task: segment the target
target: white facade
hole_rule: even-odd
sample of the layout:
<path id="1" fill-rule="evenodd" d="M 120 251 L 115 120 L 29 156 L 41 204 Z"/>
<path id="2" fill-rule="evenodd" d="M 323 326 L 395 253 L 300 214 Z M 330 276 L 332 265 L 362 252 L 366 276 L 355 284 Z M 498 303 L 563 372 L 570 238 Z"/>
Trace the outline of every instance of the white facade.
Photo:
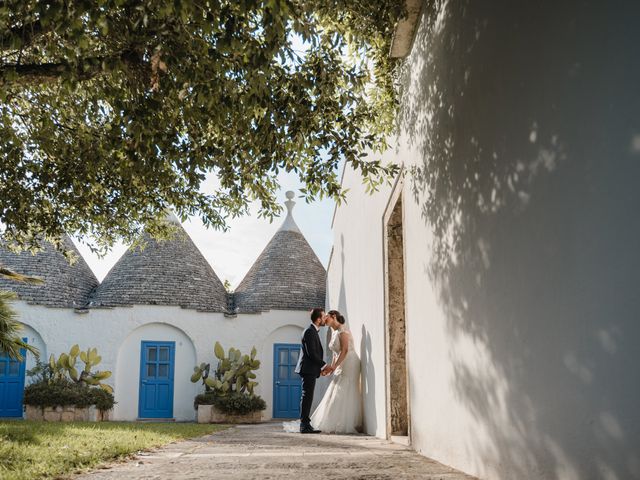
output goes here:
<path id="1" fill-rule="evenodd" d="M 23 335 L 40 350 L 43 359 L 68 351 L 76 342 L 83 350 L 94 346 L 103 359 L 96 369 L 113 371 L 113 376 L 104 382 L 113 386 L 116 403 L 113 414 L 113 420 L 136 420 L 138 416 L 141 346 L 142 341 L 175 341 L 175 359 L 173 417 L 177 421 L 192 421 L 196 418 L 193 403 L 195 395 L 203 391 L 202 383 L 195 384 L 190 381 L 194 366 L 204 362 L 215 368 L 217 361 L 213 353 L 213 345 L 218 340 L 227 351 L 232 346 L 247 354 L 255 345 L 261 366 L 256 372 L 258 385 L 255 391 L 268 403 L 262 417 L 270 420 L 273 410 L 273 345 L 279 343 L 299 344 L 302 332 L 309 322 L 309 312 L 273 310 L 257 314 L 240 314 L 236 317 L 226 317 L 220 313 L 211 313 L 166 306 L 139 306 L 92 309 L 79 314 L 70 309 L 45 307 L 17 301 L 14 305 L 25 328 Z M 35 362 L 33 356 L 28 354 L 26 369 L 32 368 Z"/>
<path id="2" fill-rule="evenodd" d="M 287 192 L 287 215 L 281 227 L 265 248 L 234 293 L 227 292 L 211 267 L 172 214 L 166 219 L 177 224 L 176 236 L 159 242 L 146 235 L 147 246 L 142 250 L 133 248 L 124 254 L 100 284 L 82 258 L 72 265 L 48 243 L 36 256 L 14 254 L 7 250 L 0 250 L 0 262 L 24 274 L 43 278 L 43 285 L 23 285 L 0 280 L 0 288 L 14 291 L 21 300 L 14 302 L 18 317 L 25 327 L 23 335 L 38 348 L 43 361 L 67 352 L 76 344 L 83 350 L 95 347 L 103 360 L 96 369 L 112 371 L 112 376 L 105 382 L 113 386 L 116 404 L 111 418 L 116 420 L 167 419 L 190 421 L 195 420 L 194 397 L 205 390 L 202 382 L 194 384 L 190 379 L 197 365 L 209 362 L 212 374 L 219 362 L 214 355 L 214 344 L 219 341 L 227 353 L 233 347 L 248 355 L 255 346 L 261 364 L 257 372 L 255 393 L 263 398 L 267 405 L 262 418 L 267 420 L 274 416 L 290 418 L 299 416 L 300 378 L 295 372 L 302 333 L 310 321 L 309 309 L 323 306 L 326 294 L 326 271 L 293 220 L 293 192 Z M 0 416 L 20 417 L 22 372 L 10 373 L 12 366 L 3 361 L 0 385 L 3 395 L 0 399 Z M 27 370 L 33 368 L 36 360 L 30 353 L 25 364 Z M 67 248 L 76 251 L 71 241 L 66 237 Z M 319 382 L 319 398 L 326 382 Z"/>
<path id="3" fill-rule="evenodd" d="M 328 270 L 328 306 L 345 313 L 362 360 L 365 432 L 385 438 L 388 434 L 387 336 L 385 290 L 385 223 L 397 197 L 402 199 L 409 426 L 409 441 L 418 452 L 484 479 L 640 479 L 640 349 L 636 346 L 640 335 L 638 283 L 640 232 L 637 210 L 640 200 L 640 122 L 640 67 L 636 59 L 638 6 L 546 4 L 487 2 L 430 2 L 424 11 L 404 75 L 399 130 L 383 160 L 404 164 L 406 175 L 400 182 L 369 197 L 358 175 L 347 169 L 342 184 L 350 191 L 334 217 L 334 248 Z"/>

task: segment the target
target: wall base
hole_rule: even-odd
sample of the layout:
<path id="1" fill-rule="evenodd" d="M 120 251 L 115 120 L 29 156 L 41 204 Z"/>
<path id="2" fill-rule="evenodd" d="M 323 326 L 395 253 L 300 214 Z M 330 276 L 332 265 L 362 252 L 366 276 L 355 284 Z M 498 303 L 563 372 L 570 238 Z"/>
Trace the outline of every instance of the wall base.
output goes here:
<path id="1" fill-rule="evenodd" d="M 72 405 L 52 407 L 41 407 L 26 405 L 26 419 L 29 420 L 54 422 L 87 421 L 101 422 L 110 420 L 110 411 L 97 410 L 95 406 L 85 407 L 77 407 Z"/>

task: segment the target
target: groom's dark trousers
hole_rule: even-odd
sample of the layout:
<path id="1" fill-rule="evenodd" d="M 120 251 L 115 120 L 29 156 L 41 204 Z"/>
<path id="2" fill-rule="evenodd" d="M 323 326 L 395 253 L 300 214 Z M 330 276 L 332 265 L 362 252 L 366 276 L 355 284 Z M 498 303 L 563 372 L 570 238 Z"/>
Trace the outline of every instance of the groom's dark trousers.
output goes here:
<path id="1" fill-rule="evenodd" d="M 302 391 L 300 409 L 301 428 L 310 428 L 310 413 L 314 395 L 316 380 L 325 364 L 323 359 L 324 353 L 318 332 L 314 324 L 310 324 L 308 328 L 303 332 L 301 350 L 295 372 L 301 376 L 302 380 Z"/>
<path id="2" fill-rule="evenodd" d="M 310 413 L 313 401 L 316 381 L 316 377 L 313 375 L 301 375 L 302 381 L 302 391 L 300 408 L 301 414 L 300 418 L 301 426 L 306 426 L 310 425 Z"/>

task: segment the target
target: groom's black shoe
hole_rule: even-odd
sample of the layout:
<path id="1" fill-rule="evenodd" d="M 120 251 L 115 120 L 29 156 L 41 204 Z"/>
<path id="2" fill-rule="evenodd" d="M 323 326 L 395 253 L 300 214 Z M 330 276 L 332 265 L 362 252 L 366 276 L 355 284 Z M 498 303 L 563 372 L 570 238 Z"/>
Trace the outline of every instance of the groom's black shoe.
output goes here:
<path id="1" fill-rule="evenodd" d="M 301 424 L 300 429 L 300 433 L 305 434 L 314 434 L 321 433 L 321 431 L 313 428 L 310 424 Z"/>

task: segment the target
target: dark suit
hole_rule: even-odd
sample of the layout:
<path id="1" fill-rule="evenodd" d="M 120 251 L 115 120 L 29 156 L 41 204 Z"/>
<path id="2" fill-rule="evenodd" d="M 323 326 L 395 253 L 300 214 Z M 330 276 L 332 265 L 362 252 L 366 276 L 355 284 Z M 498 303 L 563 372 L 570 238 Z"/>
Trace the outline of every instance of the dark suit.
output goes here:
<path id="1" fill-rule="evenodd" d="M 325 364 L 323 359 L 324 354 L 318 331 L 314 324 L 310 324 L 308 328 L 304 331 L 302 338 L 302 344 L 297 365 L 295 371 L 302 377 L 302 390 L 300 410 L 301 427 L 306 427 L 310 425 L 310 412 L 313 399 L 316 380 L 320 375 L 321 371 Z"/>

